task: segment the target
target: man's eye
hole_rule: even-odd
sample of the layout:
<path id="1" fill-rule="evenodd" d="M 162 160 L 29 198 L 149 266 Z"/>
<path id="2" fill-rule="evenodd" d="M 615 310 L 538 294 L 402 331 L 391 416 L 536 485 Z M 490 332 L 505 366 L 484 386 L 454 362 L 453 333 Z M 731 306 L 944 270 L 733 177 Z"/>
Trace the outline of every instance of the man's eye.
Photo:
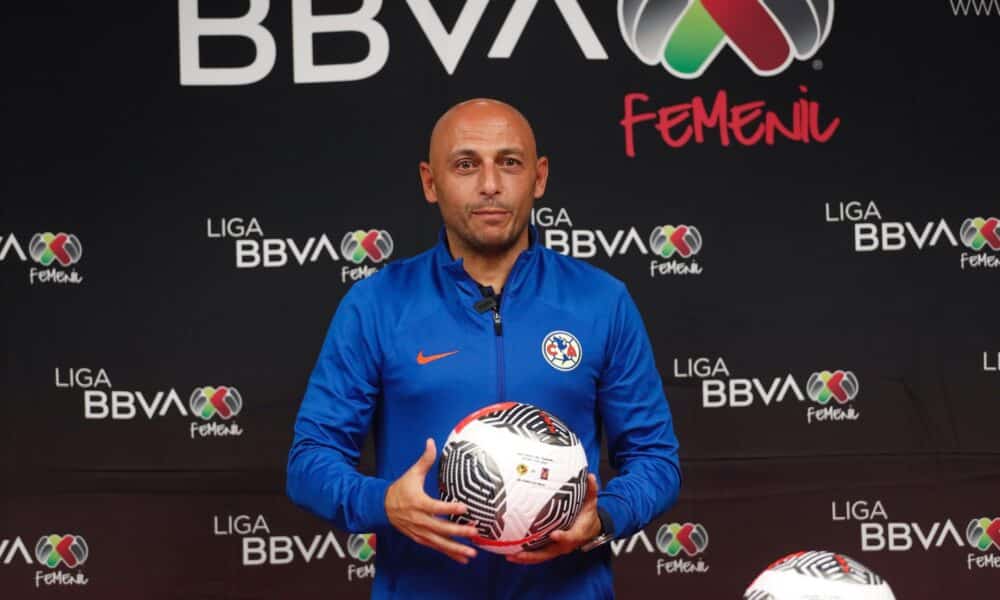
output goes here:
<path id="1" fill-rule="evenodd" d="M 461 160 L 456 163 L 457 169 L 465 170 L 473 168 L 473 162 L 470 160 Z"/>
<path id="2" fill-rule="evenodd" d="M 516 166 L 520 165 L 520 161 L 514 158 L 509 157 L 504 159 L 503 164 L 510 167 Z"/>

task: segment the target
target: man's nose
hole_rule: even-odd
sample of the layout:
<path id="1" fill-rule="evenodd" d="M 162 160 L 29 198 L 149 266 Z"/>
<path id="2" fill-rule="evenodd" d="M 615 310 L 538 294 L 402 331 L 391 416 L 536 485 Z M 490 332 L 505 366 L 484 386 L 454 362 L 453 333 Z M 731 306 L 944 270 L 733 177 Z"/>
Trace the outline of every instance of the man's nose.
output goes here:
<path id="1" fill-rule="evenodd" d="M 480 193 L 486 196 L 493 196 L 500 192 L 500 177 L 498 167 L 491 161 L 485 161 L 482 166 L 481 172 Z"/>

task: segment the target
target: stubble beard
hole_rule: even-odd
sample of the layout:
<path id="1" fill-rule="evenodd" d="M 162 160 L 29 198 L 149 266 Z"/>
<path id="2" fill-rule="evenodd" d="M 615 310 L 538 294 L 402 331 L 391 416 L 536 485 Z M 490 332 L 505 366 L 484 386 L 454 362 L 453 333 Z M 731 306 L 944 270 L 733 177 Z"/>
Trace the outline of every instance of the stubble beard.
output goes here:
<path id="1" fill-rule="evenodd" d="M 504 255 L 514 247 L 527 227 L 527 222 L 524 225 L 511 231 L 510 235 L 498 241 L 486 241 L 479 239 L 469 231 L 456 231 L 458 236 L 466 247 L 479 255 L 495 257 Z"/>

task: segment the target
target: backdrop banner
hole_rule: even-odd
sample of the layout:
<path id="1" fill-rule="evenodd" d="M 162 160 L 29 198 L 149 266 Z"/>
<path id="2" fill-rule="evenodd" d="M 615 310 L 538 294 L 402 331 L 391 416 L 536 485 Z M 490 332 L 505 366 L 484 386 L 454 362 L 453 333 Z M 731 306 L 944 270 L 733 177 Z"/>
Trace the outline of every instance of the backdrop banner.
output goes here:
<path id="1" fill-rule="evenodd" d="M 1000 325 L 991 320 L 1000 292 L 1000 214 L 996 67 L 1000 5 L 990 0 L 926 0 L 911 3 L 807 0 L 588 1 L 179 0 L 149 3 L 34 2 L 9 5 L 0 40 L 5 59 L 3 201 L 0 205 L 0 270 L 6 349 L 0 382 L 0 587 L 10 598 L 367 598 L 375 572 L 376 539 L 368 532 L 344 532 L 294 506 L 284 494 L 285 466 L 296 413 L 331 317 L 352 284 L 435 244 L 441 225 L 438 209 L 423 200 L 417 170 L 437 116 L 459 100 L 492 96 L 517 106 L 529 119 L 552 168 L 547 191 L 531 213 L 544 245 L 602 268 L 626 283 L 644 317 L 680 441 L 684 481 L 678 505 L 634 535 L 611 543 L 618 598 L 734 599 L 772 561 L 795 550 L 830 549 L 855 558 L 888 580 L 901 600 L 996 597 L 1000 573 Z M 374 469 L 370 438 L 361 469 Z"/>

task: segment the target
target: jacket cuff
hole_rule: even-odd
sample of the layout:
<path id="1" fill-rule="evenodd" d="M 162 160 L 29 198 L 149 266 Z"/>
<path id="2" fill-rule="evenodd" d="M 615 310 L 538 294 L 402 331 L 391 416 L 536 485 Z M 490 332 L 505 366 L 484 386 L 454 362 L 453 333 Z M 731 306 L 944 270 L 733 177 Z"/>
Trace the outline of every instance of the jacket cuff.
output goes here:
<path id="1" fill-rule="evenodd" d="M 388 480 L 370 477 L 364 481 L 360 495 L 360 505 L 364 522 L 369 524 L 368 531 L 363 533 L 373 532 L 391 527 L 386 511 L 385 500 L 387 491 L 391 484 Z"/>
<path id="2" fill-rule="evenodd" d="M 623 524 L 630 522 L 630 518 L 631 510 L 628 505 L 616 496 L 598 494 L 597 507 L 598 514 L 606 531 L 609 531 L 616 539 L 622 536 L 622 528 Z M 609 524 L 604 521 L 604 515 L 608 516 Z M 610 525 L 610 529 L 606 528 Z"/>

